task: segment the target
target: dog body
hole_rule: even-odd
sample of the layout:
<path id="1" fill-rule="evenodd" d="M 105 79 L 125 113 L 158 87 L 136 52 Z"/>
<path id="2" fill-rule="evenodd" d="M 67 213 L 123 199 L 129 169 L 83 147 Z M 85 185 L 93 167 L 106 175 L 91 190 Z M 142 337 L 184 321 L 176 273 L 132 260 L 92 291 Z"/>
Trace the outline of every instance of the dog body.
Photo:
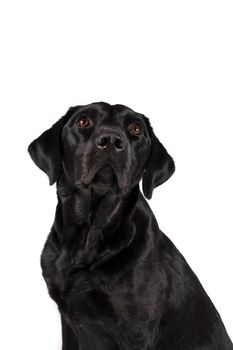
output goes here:
<path id="1" fill-rule="evenodd" d="M 190 350 L 229 350 L 233 347 L 218 313 L 197 278 L 172 242 L 162 233 L 148 204 L 139 189 L 139 180 L 143 180 L 143 193 L 150 200 L 154 188 L 167 180 L 174 172 L 174 162 L 165 149 L 154 134 L 147 118 L 121 105 L 112 106 L 105 103 L 97 103 L 86 106 L 73 107 L 50 129 L 45 132 L 29 146 L 30 154 L 35 163 L 49 176 L 50 184 L 56 183 L 58 199 L 55 219 L 41 256 L 41 264 L 43 273 L 50 295 L 57 304 L 61 314 L 63 350 Z"/>

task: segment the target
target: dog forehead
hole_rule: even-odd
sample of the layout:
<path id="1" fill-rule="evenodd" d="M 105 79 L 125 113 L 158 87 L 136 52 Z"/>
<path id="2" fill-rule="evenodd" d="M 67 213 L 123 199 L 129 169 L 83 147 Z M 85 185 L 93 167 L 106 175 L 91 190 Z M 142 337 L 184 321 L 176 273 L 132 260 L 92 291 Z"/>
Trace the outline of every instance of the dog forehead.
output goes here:
<path id="1" fill-rule="evenodd" d="M 133 110 L 126 106 L 118 104 L 113 105 L 103 102 L 99 102 L 83 106 L 76 106 L 75 111 L 69 120 L 70 122 L 78 118 L 87 117 L 94 120 L 98 123 L 102 124 L 103 123 L 115 123 L 120 124 L 126 121 L 130 120 L 135 119 L 139 120 L 143 122 L 144 117 L 140 114 L 133 111 Z"/>

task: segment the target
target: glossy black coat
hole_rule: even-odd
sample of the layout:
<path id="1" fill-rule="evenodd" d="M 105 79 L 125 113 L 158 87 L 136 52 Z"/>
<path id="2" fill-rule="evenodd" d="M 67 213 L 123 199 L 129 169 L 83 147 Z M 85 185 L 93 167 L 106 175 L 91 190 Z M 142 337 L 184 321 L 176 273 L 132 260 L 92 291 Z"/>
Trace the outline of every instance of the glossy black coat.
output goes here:
<path id="1" fill-rule="evenodd" d="M 167 180 L 173 173 L 175 168 L 173 160 L 154 134 L 147 118 L 121 105 L 112 106 L 105 103 L 97 103 L 89 105 L 70 108 L 66 115 L 29 145 L 30 155 L 36 164 L 49 175 L 50 185 L 56 182 L 58 199 L 55 219 L 41 256 L 41 265 L 50 295 L 57 304 L 61 314 L 63 346 L 63 350 L 159 350 L 229 350 L 233 347 L 218 313 L 197 278 L 175 246 L 161 231 L 149 206 L 139 189 L 138 183 L 142 178 L 144 195 L 149 199 L 152 195 L 153 189 Z M 133 135 L 130 131 L 130 127 L 135 121 L 142 131 L 142 135 Z M 89 120 L 89 125 L 81 129 L 77 124 L 81 117 Z M 101 149 L 102 135 L 109 144 Z M 121 140 L 115 145 L 115 139 Z"/>

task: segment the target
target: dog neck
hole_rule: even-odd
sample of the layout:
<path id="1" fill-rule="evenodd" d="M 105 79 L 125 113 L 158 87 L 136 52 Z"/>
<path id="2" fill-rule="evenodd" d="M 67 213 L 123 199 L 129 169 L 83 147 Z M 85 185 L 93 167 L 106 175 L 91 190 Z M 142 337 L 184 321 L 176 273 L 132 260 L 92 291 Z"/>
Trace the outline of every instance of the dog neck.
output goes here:
<path id="1" fill-rule="evenodd" d="M 110 189 L 104 193 L 92 189 L 94 188 L 80 188 L 72 190 L 63 185 L 57 185 L 58 202 L 56 210 L 55 220 L 53 228 L 56 232 L 62 247 L 72 249 L 80 252 L 80 264 L 90 264 L 100 256 L 106 255 L 106 252 L 118 251 L 129 245 L 133 238 L 134 232 L 133 227 L 128 227 L 129 219 L 133 215 L 139 195 L 139 186 L 137 185 L 127 194 L 124 196 Z"/>

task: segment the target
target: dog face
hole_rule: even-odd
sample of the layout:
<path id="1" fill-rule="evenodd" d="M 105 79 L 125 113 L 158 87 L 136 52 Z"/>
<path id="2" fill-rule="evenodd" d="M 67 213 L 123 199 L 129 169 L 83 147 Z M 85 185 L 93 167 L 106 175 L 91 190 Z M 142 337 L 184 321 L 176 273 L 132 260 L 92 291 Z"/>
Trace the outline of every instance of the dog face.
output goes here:
<path id="1" fill-rule="evenodd" d="M 145 122 L 142 116 L 133 112 L 128 108 L 120 106 L 111 106 L 104 104 L 94 104 L 90 106 L 79 107 L 72 117 L 67 121 L 62 131 L 63 159 L 63 168 L 69 182 L 78 186 L 94 186 L 106 188 L 112 187 L 121 192 L 125 192 L 139 181 L 150 152 L 151 142 Z"/>
<path id="2" fill-rule="evenodd" d="M 147 118 L 122 105 L 111 105 L 104 103 L 96 103 L 88 105 L 70 108 L 66 115 L 45 132 L 29 146 L 30 155 L 34 161 L 49 177 L 51 185 L 62 177 L 70 187 L 94 187 L 104 191 L 110 188 L 120 193 L 124 194 L 128 192 L 143 178 L 143 191 L 146 198 L 151 198 L 153 189 L 167 180 L 174 171 L 174 162 L 163 146 L 155 136 Z"/>

